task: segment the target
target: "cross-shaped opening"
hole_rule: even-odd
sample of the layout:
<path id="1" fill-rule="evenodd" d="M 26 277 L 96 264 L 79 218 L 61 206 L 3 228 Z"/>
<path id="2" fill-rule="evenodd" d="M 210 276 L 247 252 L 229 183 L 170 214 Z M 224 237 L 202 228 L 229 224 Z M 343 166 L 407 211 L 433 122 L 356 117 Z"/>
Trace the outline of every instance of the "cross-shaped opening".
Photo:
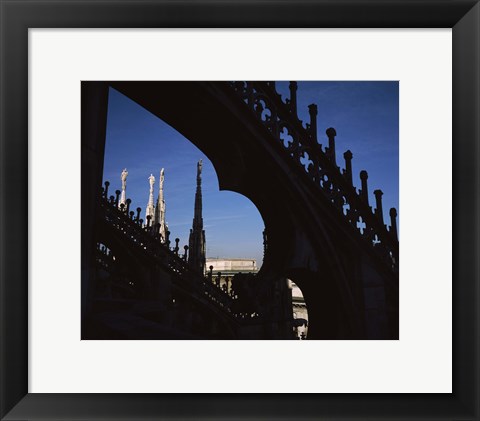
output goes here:
<path id="1" fill-rule="evenodd" d="M 280 132 L 280 139 L 282 142 L 285 148 L 288 148 L 293 144 L 294 140 L 289 131 L 288 128 L 285 127 L 284 126 Z"/>
<path id="2" fill-rule="evenodd" d="M 361 216 L 359 217 L 359 221 L 357 221 L 357 228 L 359 229 L 361 234 L 363 235 L 364 231 L 366 228 L 366 224 L 363 220 Z"/>

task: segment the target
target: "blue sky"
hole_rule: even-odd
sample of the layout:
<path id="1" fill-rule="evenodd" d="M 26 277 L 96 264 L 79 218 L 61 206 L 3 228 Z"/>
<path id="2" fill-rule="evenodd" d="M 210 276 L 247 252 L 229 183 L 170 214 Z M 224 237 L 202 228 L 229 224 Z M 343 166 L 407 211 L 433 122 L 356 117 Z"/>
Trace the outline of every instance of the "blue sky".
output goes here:
<path id="1" fill-rule="evenodd" d="M 120 175 L 123 168 L 127 168 L 129 174 L 127 180 L 127 197 L 132 199 L 131 209 L 141 207 L 143 219 L 149 192 L 148 176 L 152 173 L 155 177 L 155 200 L 157 199 L 160 168 L 165 168 L 165 186 L 166 216 L 172 239 L 180 237 L 180 245 L 188 244 L 188 235 L 192 224 L 196 183 L 196 164 L 199 159 L 203 160 L 202 182 L 204 227 L 206 232 L 207 257 L 240 257 L 257 259 L 257 266 L 261 265 L 263 250 L 262 232 L 264 224 L 256 208 L 250 200 L 239 194 L 228 191 L 219 191 L 217 177 L 211 163 L 204 154 L 189 141 L 161 120 L 115 90 L 110 89 L 103 181 L 111 181 L 110 194 L 121 187 Z M 368 171 L 370 204 L 375 205 L 373 192 L 376 188 L 384 191 L 383 202 L 385 223 L 389 221 L 388 210 L 392 207 L 398 208 L 398 135 L 399 102 L 398 82 L 340 82 L 298 82 L 297 98 L 299 119 L 309 122 L 308 105 L 315 102 L 318 107 L 317 127 L 319 144 L 329 144 L 324 131 L 329 127 L 335 127 L 337 134 L 336 140 L 337 164 L 344 168 L 343 152 L 350 148 L 353 154 L 352 164 L 354 185 L 360 187 L 359 172 L 364 169 Z M 283 98 L 289 97 L 288 82 L 277 82 L 277 89 Z"/>

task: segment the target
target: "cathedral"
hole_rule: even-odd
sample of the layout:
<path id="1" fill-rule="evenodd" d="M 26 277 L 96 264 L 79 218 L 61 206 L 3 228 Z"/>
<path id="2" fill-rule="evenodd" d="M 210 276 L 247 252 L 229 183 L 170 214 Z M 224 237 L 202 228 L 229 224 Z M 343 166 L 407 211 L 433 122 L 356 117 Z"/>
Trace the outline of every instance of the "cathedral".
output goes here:
<path id="1" fill-rule="evenodd" d="M 95 296 L 95 307 L 100 311 L 87 323 L 85 339 L 101 339 L 122 338 L 131 339 L 260 339 L 266 336 L 275 339 L 305 339 L 300 336 L 297 324 L 292 320 L 292 287 L 287 278 L 274 287 L 274 292 L 258 281 L 258 270 L 254 259 L 206 259 L 206 240 L 202 211 L 202 159 L 197 162 L 196 188 L 192 226 L 190 230 L 188 243 L 181 254 L 178 237 L 172 243 L 166 218 L 166 207 L 164 189 L 165 170 L 160 170 L 158 195 L 155 201 L 155 175 L 148 176 L 149 193 L 143 219 L 140 218 L 141 208 L 137 208 L 137 214 L 130 210 L 131 202 L 126 193 L 128 172 L 125 167 L 121 173 L 121 190 L 115 190 L 115 196 L 108 196 L 109 181 L 105 182 L 102 195 L 102 205 L 106 212 L 102 225 L 109 225 L 100 229 L 97 244 L 97 270 Z M 271 309 L 261 301 L 274 297 L 274 305 Z M 125 323 L 132 323 L 127 329 Z"/>
<path id="2" fill-rule="evenodd" d="M 381 189 L 373 189 L 374 203 L 370 202 L 367 170 L 361 169 L 357 180 L 352 166 L 353 153 L 347 149 L 342 156 L 337 152 L 337 130 L 331 126 L 322 133 L 317 128 L 317 104 L 301 105 L 309 110 L 306 122 L 300 119 L 297 100 L 297 82 L 289 82 L 286 93 L 280 94 L 274 81 L 200 81 L 196 82 L 111 82 L 82 84 L 82 106 L 89 112 L 83 121 L 82 150 L 88 151 L 82 160 L 82 173 L 86 180 L 82 185 L 82 339 L 298 339 L 399 339 L 399 247 L 396 208 L 390 208 L 388 220 L 384 219 Z M 155 175 L 148 177 L 150 187 L 146 209 L 134 208 L 126 193 L 127 169 L 122 172 L 122 190 L 109 191 L 110 182 L 102 183 L 108 91 L 112 88 L 132 100 L 184 136 L 202 151 L 214 165 L 221 189 L 239 193 L 251 200 L 261 214 L 264 224 L 264 253 L 260 271 L 248 270 L 231 275 L 214 269 L 214 264 L 206 260 L 205 229 L 202 212 L 202 163 L 198 162 L 193 221 L 187 244 L 181 246 L 179 237 L 173 239 L 166 223 L 162 172 L 158 197 L 155 202 Z M 298 286 L 308 308 L 308 320 L 291 293 Z"/>

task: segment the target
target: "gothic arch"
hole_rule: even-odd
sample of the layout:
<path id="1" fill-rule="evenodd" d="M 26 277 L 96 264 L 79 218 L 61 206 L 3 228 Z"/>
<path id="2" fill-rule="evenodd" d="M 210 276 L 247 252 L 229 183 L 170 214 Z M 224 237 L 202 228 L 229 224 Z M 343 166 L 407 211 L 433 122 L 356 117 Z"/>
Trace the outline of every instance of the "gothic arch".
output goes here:
<path id="1" fill-rule="evenodd" d="M 365 336 L 367 330 L 363 324 L 364 289 L 369 287 L 365 278 L 386 279 L 395 287 L 395 275 L 376 261 L 376 257 L 359 240 L 341 214 L 332 211 L 331 204 L 311 187 L 310 166 L 307 161 L 304 169 L 286 164 L 284 146 L 272 141 L 271 130 L 252 116 L 249 110 L 225 88 L 225 83 L 190 82 L 114 82 L 109 84 L 169 124 L 193 143 L 211 160 L 218 176 L 220 188 L 237 192 L 249 198 L 256 206 L 265 222 L 268 244 L 261 275 L 268 280 L 288 276 L 299 282 L 312 313 L 310 328 L 311 338 L 357 338 Z M 326 310 L 317 310 L 322 314 L 317 317 L 315 308 L 325 306 L 331 314 L 338 314 L 328 330 L 317 326 Z M 379 328 L 381 337 L 397 337 L 399 324 L 393 321 L 389 329 Z M 312 177 L 320 183 L 330 183 L 325 175 L 317 174 Z M 377 305 L 398 306 L 398 284 L 397 294 L 390 303 Z M 290 143 L 287 151 L 293 155 L 300 153 Z M 330 130 L 329 136 L 334 136 L 334 131 Z M 263 116 L 263 104 L 259 112 Z"/>

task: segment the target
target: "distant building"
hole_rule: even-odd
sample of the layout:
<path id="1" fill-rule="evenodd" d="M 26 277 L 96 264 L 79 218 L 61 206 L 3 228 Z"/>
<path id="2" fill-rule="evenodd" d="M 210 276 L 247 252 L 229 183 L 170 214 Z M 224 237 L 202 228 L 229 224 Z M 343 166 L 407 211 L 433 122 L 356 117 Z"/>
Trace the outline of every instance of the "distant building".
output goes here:
<path id="1" fill-rule="evenodd" d="M 238 273 L 257 273 L 258 271 L 255 259 L 235 258 L 206 258 L 206 265 L 208 271 L 212 265 L 213 269 L 213 273 L 221 272 L 223 276 L 232 276 Z"/>
<path id="2" fill-rule="evenodd" d="M 231 293 L 232 279 L 236 274 L 256 274 L 258 270 L 255 259 L 235 258 L 206 258 L 206 275 L 219 287 L 228 293 Z"/>
<path id="3" fill-rule="evenodd" d="M 300 289 L 294 282 L 290 281 L 292 289 L 292 302 L 294 323 L 294 327 L 296 334 L 299 339 L 306 339 L 308 331 L 308 314 L 306 305 L 305 300 L 302 293 Z"/>
<path id="4" fill-rule="evenodd" d="M 239 273 L 247 273 L 256 274 L 258 270 L 255 259 L 237 258 L 206 258 L 206 265 L 207 275 L 211 276 L 213 282 L 215 282 L 229 293 L 231 289 L 231 280 L 233 276 Z M 299 287 L 293 282 L 289 280 L 289 286 L 292 290 L 292 306 L 294 322 L 294 328 L 296 336 L 300 339 L 306 339 L 308 331 L 308 314 L 306 304 L 302 293 Z"/>

